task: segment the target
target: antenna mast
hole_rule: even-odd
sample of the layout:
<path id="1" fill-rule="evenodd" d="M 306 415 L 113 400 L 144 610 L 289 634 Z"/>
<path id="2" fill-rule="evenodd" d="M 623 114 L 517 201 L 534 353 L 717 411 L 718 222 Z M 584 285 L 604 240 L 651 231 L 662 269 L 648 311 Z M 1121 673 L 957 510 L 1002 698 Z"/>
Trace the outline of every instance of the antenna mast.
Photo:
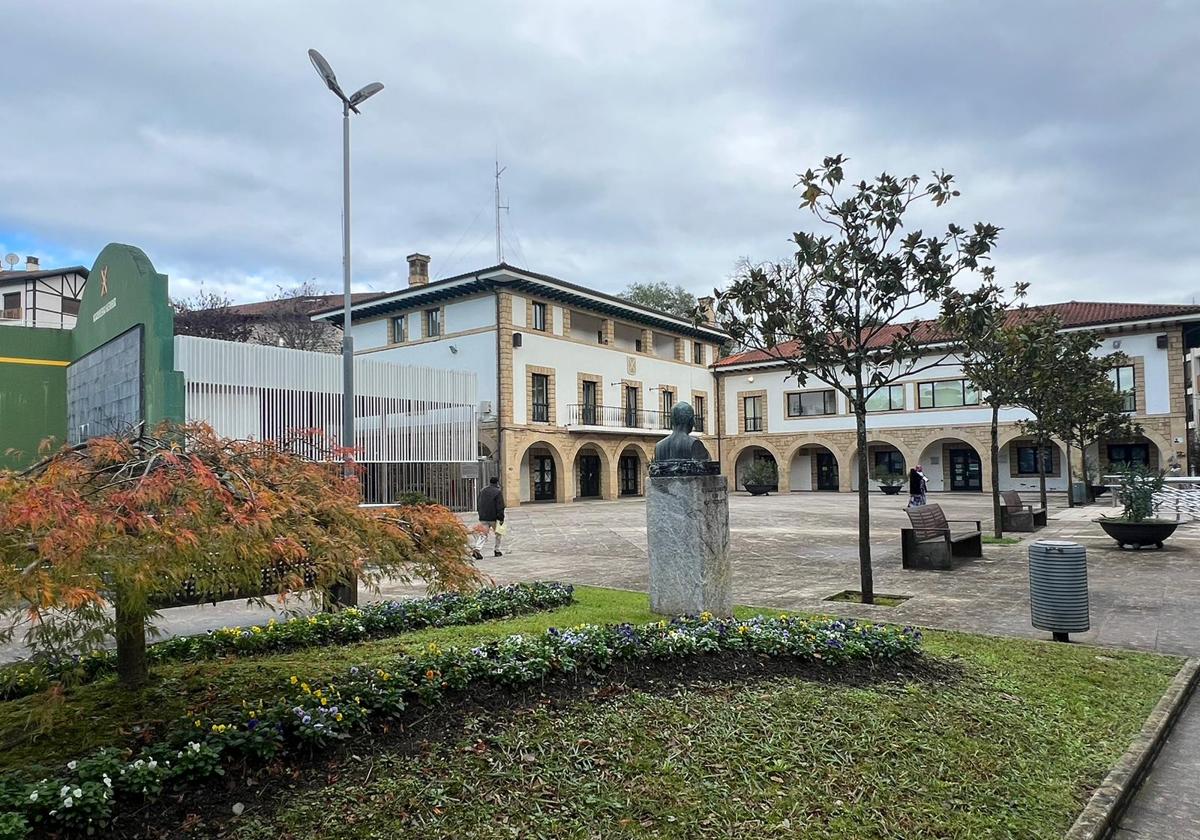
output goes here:
<path id="1" fill-rule="evenodd" d="M 500 168 L 497 157 L 495 168 L 495 213 L 496 247 L 497 263 L 504 263 L 503 251 L 501 221 L 501 210 L 509 211 L 509 206 L 501 204 L 500 177 L 507 167 Z"/>

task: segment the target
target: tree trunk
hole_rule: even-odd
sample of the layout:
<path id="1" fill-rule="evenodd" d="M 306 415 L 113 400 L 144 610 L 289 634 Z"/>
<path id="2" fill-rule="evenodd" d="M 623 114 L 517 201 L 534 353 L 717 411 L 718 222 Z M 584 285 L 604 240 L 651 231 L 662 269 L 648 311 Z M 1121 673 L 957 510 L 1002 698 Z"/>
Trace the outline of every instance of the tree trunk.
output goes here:
<path id="1" fill-rule="evenodd" d="M 1044 460 L 1044 453 L 1048 447 L 1049 441 L 1038 438 L 1037 443 L 1039 448 L 1037 457 L 1039 481 L 1040 507 L 1044 510 L 1048 510 L 1047 503 L 1047 498 L 1046 475 Z"/>
<path id="2" fill-rule="evenodd" d="M 861 406 L 856 408 L 856 446 L 858 457 L 857 469 L 859 512 L 859 550 L 861 601 L 865 604 L 874 604 L 873 577 L 871 559 L 870 530 L 870 492 L 867 454 L 867 437 L 865 413 Z"/>
<path id="3" fill-rule="evenodd" d="M 148 680 L 148 669 L 146 651 L 145 616 L 142 612 L 130 609 L 122 604 L 123 599 L 118 596 L 116 600 L 115 635 L 117 650 L 117 673 L 119 682 L 125 687 L 136 688 L 145 684 Z"/>
<path id="4" fill-rule="evenodd" d="M 990 440 L 991 488 L 994 525 L 994 534 L 997 539 L 1001 539 L 1003 535 L 1000 488 L 999 461 L 999 432 L 998 427 L 1000 406 L 993 403 L 991 417 Z"/>
<path id="5" fill-rule="evenodd" d="M 1065 470 L 1067 482 L 1068 508 L 1075 508 L 1073 489 L 1073 472 L 1071 458 L 1071 445 L 1069 439 L 1065 443 L 1065 453 L 1066 468 Z"/>

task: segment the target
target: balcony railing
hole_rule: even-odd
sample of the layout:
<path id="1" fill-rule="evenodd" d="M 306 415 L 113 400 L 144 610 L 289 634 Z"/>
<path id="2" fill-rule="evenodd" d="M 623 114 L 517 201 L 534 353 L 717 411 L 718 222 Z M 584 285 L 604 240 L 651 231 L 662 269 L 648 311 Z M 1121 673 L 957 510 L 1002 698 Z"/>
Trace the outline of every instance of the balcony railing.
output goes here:
<path id="1" fill-rule="evenodd" d="M 639 429 L 651 431 L 669 431 L 672 427 L 670 412 L 619 406 L 608 406 L 584 404 L 573 404 L 568 406 L 568 425 L 598 427 L 606 428 Z M 705 418 L 699 415 L 695 417 L 694 431 L 705 433 Z"/>

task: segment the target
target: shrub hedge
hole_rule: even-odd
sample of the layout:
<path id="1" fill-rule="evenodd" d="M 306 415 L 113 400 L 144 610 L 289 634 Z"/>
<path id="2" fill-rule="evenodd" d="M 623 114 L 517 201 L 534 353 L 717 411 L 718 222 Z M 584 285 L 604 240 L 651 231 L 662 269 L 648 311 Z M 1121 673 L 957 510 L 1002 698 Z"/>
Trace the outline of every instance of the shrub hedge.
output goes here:
<path id="1" fill-rule="evenodd" d="M 188 717 L 157 743 L 144 747 L 138 755 L 109 748 L 67 764 L 60 776 L 33 782 L 13 777 L 0 778 L 0 838 L 24 838 L 31 832 L 61 831 L 88 833 L 100 831 L 119 810 L 142 807 L 167 790 L 221 776 L 228 765 L 257 766 L 279 756 L 325 746 L 366 731 L 371 724 L 400 717 L 411 704 L 437 705 L 450 692 L 485 683 L 513 687 L 535 682 L 552 675 L 604 669 L 616 660 L 661 659 L 726 651 L 771 656 L 790 656 L 835 667 L 859 661 L 886 661 L 918 651 L 921 633 L 913 629 L 829 619 L 755 617 L 750 620 L 716 619 L 706 614 L 645 625 L 585 625 L 533 635 L 518 634 L 469 649 L 443 649 L 433 643 L 417 654 L 399 656 L 389 668 L 352 667 L 338 680 L 317 686 L 294 674 L 282 687 L 277 701 L 247 705 L 210 718 Z"/>

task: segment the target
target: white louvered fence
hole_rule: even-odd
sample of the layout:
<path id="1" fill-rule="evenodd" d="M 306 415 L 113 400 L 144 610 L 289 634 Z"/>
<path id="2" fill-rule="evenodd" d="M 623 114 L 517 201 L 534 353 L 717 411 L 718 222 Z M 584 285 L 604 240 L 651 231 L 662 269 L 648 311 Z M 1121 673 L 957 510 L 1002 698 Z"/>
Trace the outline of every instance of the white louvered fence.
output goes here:
<path id="1" fill-rule="evenodd" d="M 476 376 L 473 372 L 409 366 L 355 358 L 355 459 L 364 466 L 364 501 L 391 502 L 404 492 L 421 492 L 458 510 L 473 505 L 475 481 L 466 465 L 477 465 Z M 175 365 L 185 378 L 186 420 L 207 422 L 222 437 L 284 441 L 302 430 L 320 429 L 328 446 L 341 441 L 342 415 L 342 359 L 340 355 L 183 336 L 175 337 Z"/>

